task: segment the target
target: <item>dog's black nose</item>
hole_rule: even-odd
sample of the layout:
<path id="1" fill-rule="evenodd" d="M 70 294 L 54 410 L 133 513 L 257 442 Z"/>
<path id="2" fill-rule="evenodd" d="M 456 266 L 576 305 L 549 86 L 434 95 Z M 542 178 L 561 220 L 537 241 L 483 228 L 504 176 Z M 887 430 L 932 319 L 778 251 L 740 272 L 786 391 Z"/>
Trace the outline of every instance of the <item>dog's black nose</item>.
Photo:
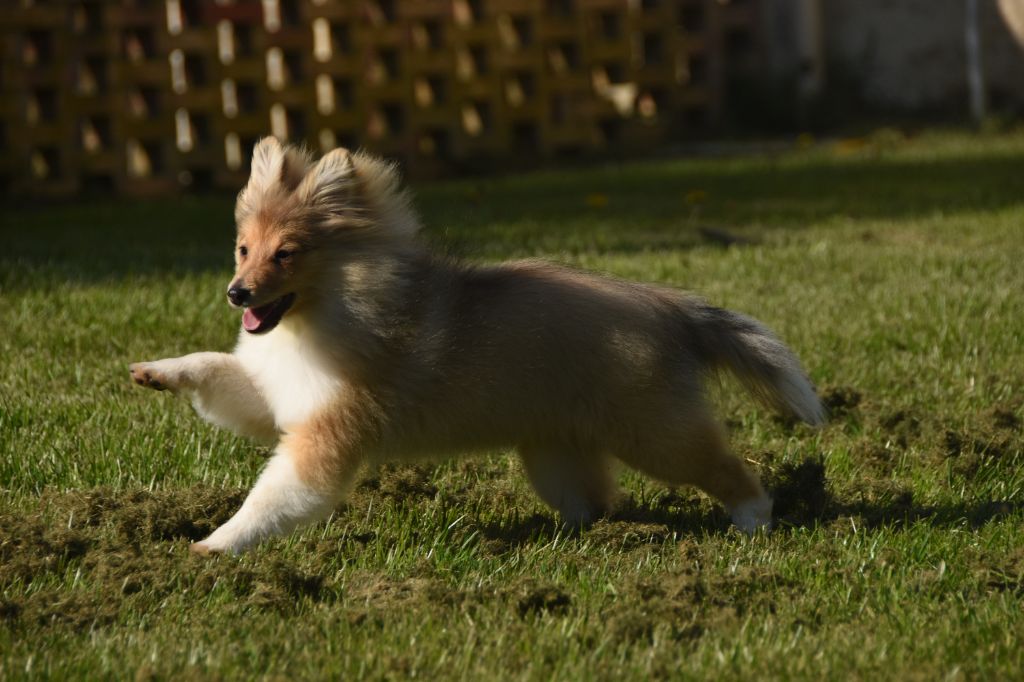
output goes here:
<path id="1" fill-rule="evenodd" d="M 250 299 L 250 290 L 245 288 L 232 286 L 228 289 L 227 296 L 229 300 L 233 305 L 238 306 L 244 305 Z"/>

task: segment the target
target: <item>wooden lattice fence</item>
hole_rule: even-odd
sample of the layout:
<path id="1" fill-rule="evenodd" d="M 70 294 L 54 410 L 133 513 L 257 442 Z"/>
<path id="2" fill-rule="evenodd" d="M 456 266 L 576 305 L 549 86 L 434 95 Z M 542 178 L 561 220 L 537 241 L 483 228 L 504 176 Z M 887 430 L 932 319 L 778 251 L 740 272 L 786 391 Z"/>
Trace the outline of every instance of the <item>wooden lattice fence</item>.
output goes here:
<path id="1" fill-rule="evenodd" d="M 730 52 L 747 48 L 755 38 L 753 0 L 102 0 L 5 0 L 0 16 L 0 182 L 8 191 L 60 195 L 108 187 L 125 193 L 160 193 L 190 186 L 238 187 L 244 178 L 252 144 L 267 133 L 324 150 L 335 146 L 364 147 L 400 160 L 414 173 L 431 174 L 450 168 L 585 153 L 649 148 L 680 132 L 703 129 L 720 117 L 725 66 Z"/>

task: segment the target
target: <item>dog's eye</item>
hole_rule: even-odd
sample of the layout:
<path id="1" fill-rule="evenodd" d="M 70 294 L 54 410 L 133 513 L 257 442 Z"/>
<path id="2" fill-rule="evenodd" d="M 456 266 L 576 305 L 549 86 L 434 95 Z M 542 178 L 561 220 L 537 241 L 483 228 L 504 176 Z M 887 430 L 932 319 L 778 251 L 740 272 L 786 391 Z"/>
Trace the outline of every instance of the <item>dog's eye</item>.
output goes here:
<path id="1" fill-rule="evenodd" d="M 279 262 L 284 261 L 291 257 L 292 253 L 291 251 L 284 249 L 280 249 L 274 254 L 274 259 Z"/>
<path id="2" fill-rule="evenodd" d="M 247 247 L 243 245 L 238 248 L 239 255 L 243 257 L 247 256 L 248 252 Z"/>

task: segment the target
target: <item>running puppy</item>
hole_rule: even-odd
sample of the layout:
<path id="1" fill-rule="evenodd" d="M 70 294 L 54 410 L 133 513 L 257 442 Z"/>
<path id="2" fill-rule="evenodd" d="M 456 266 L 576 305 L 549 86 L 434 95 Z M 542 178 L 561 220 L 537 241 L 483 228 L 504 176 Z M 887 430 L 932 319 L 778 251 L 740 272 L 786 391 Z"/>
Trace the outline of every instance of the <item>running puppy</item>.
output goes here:
<path id="1" fill-rule="evenodd" d="M 277 443 L 275 452 L 239 511 L 206 539 L 191 546 L 194 551 L 235 553 L 331 513 L 363 463 L 515 446 L 536 492 L 571 524 L 587 523 L 607 510 L 617 491 L 611 465 L 616 459 L 669 484 L 693 484 L 724 503 L 737 526 L 748 533 L 770 525 L 772 504 L 756 477 L 730 450 L 704 398 L 704 377 L 717 368 L 729 368 L 758 396 L 777 408 L 815 425 L 823 420 L 822 405 L 794 355 L 763 324 L 674 290 L 616 280 L 535 261 L 489 266 L 465 265 L 431 256 L 417 238 L 419 224 L 393 166 L 368 155 L 335 149 L 314 163 L 306 153 L 267 137 L 255 147 L 250 180 L 237 199 L 236 272 L 226 292 L 230 305 L 243 310 L 240 337 L 234 354 L 204 352 L 130 366 L 137 384 L 186 394 L 202 417 L 239 434 Z"/>

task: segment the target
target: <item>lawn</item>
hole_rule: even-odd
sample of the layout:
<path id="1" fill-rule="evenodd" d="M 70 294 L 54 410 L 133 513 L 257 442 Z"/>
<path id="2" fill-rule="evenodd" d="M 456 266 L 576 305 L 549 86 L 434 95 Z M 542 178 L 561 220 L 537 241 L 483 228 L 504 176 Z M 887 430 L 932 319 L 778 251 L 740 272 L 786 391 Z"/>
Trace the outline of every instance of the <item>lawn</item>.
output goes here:
<path id="1" fill-rule="evenodd" d="M 239 319 L 224 303 L 233 234 L 230 196 L 3 207 L 0 227 L 0 678 L 500 678 L 533 679 L 708 678 L 1021 679 L 1024 666 L 1024 132 L 975 136 L 958 133 L 882 134 L 778 154 L 716 159 L 676 159 L 415 186 L 429 239 L 450 253 L 479 260 L 540 256 L 615 275 L 683 287 L 766 321 L 796 350 L 832 411 L 828 425 L 816 430 L 776 418 L 727 381 L 715 393 L 735 449 L 759 471 L 776 497 L 777 530 L 749 539 L 730 528 L 726 514 L 702 495 L 623 473 L 627 496 L 615 514 L 582 531 L 565 530 L 529 490 L 516 459 L 501 451 L 484 458 L 371 471 L 330 521 L 237 558 L 191 557 L 186 546 L 232 514 L 269 452 L 200 422 L 183 400 L 132 386 L 127 363 L 232 346 Z M 729 247 L 706 235 L 708 227 L 739 240 Z"/>

